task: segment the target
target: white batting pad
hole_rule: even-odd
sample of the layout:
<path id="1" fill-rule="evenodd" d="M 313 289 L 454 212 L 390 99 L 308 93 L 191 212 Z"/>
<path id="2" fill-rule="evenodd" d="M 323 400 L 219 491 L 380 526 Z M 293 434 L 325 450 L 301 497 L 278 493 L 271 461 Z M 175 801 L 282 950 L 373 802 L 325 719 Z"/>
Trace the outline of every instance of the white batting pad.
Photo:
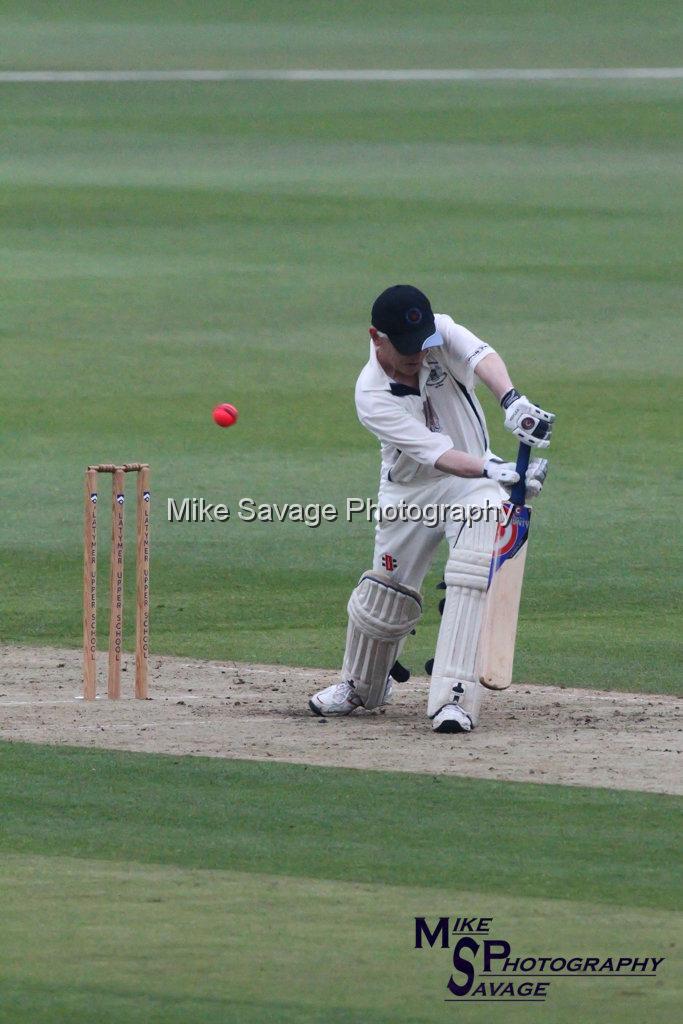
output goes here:
<path id="1" fill-rule="evenodd" d="M 342 676 L 343 680 L 353 683 L 366 708 L 371 709 L 379 706 L 383 700 L 389 672 L 397 657 L 403 641 L 419 621 L 422 609 L 420 592 L 394 581 L 389 574 L 373 569 L 363 574 L 348 603 L 349 618 Z"/>
<path id="2" fill-rule="evenodd" d="M 476 726 L 484 690 L 475 676 L 475 661 L 497 523 L 482 522 L 465 524 L 452 549 L 445 568 L 446 598 L 436 649 L 428 701 L 428 717 L 433 718 L 445 704 L 456 703 L 469 714 Z"/>

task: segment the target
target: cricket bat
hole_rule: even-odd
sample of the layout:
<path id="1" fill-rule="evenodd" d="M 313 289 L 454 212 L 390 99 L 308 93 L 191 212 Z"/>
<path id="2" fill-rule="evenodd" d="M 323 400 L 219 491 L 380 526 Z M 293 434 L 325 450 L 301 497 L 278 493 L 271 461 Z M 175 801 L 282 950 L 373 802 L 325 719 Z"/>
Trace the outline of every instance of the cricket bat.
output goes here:
<path id="1" fill-rule="evenodd" d="M 510 500 L 503 505 L 504 519 L 498 526 L 491 563 L 478 649 L 476 674 L 481 684 L 489 689 L 502 690 L 511 685 L 517 626 L 531 514 L 531 508 L 525 504 L 525 479 L 530 457 L 530 446 L 520 442 L 516 465 L 520 480 L 511 490 Z"/>

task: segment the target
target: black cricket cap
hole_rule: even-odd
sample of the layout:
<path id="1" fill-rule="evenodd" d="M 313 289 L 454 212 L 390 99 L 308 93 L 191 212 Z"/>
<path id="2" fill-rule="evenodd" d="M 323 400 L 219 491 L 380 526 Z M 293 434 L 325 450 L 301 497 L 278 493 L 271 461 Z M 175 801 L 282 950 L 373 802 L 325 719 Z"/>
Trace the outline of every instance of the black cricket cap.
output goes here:
<path id="1" fill-rule="evenodd" d="M 424 349 L 443 344 L 443 338 L 436 329 L 434 317 L 429 300 L 425 294 L 415 287 L 408 285 L 394 285 L 382 292 L 374 302 L 371 313 L 371 323 L 375 328 L 388 336 L 390 341 L 399 352 L 405 355 L 417 353 Z"/>

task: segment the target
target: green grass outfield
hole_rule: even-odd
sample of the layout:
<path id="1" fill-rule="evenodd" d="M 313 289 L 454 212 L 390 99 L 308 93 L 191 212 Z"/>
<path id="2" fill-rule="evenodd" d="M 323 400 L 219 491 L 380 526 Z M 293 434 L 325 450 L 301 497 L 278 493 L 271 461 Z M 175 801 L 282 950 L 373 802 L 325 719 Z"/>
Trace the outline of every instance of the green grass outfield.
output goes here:
<path id="1" fill-rule="evenodd" d="M 672 870 L 677 842 L 676 799 L 658 795 L 229 761 L 1 744 L 0 754 L 3 825 L 0 835 L 0 882 L 2 911 L 0 1022 L 42 1024 L 83 1021 L 200 1024 L 407 1024 L 451 1020 L 534 1019 L 549 1024 L 594 1020 L 618 1024 L 673 1020 L 680 925 L 680 880 Z M 666 956 L 656 979 L 555 979 L 544 1006 L 473 1007 L 444 1005 L 452 964 L 447 949 L 414 949 L 414 917 L 493 916 L 492 937 L 509 940 L 513 956 Z"/>
<path id="2" fill-rule="evenodd" d="M 680 392 L 681 83 L 645 80 L 517 83 L 0 83 L 0 208 L 2 468 L 2 641 L 76 646 L 80 644 L 82 473 L 90 461 L 148 460 L 153 470 L 152 652 L 333 667 L 341 658 L 348 591 L 369 562 L 373 536 L 369 524 L 171 526 L 163 520 L 168 497 L 330 502 L 375 495 L 378 446 L 354 419 L 353 383 L 366 358 L 368 309 L 378 290 L 398 280 L 411 281 L 503 353 L 520 388 L 558 414 L 550 482 L 536 513 L 516 663 L 518 680 L 660 692 L 673 690 L 677 679 L 673 603 L 676 578 L 673 406 Z M 674 798 L 625 792 L 0 744 L 0 1024 L 426 1024 L 445 1020 L 625 1024 L 673 1021 L 678 889 Z M 6 0 L 0 13 L 0 70 L 73 69 L 666 66 L 680 64 L 680 20 L 675 3 L 593 2 L 402 0 L 380 10 L 362 3 L 75 0 Z M 454 1007 L 443 1002 L 451 966 L 447 950 L 413 950 L 413 918 L 446 914 L 493 916 L 496 932 L 525 954 L 667 956 L 658 979 L 555 981 L 545 1007 Z M 433 652 L 437 623 L 434 567 L 424 623 L 405 657 L 415 669 Z M 220 432 L 209 416 L 218 401 L 233 401 L 242 413 L 235 429 Z M 516 446 L 487 402 L 496 450 L 509 457 Z M 130 551 L 126 611 L 133 609 Z"/>
<path id="3" fill-rule="evenodd" d="M 154 467 L 152 652 L 328 667 L 340 664 L 348 592 L 372 553 L 370 524 L 173 526 L 164 521 L 167 498 L 329 502 L 376 495 L 377 444 L 354 420 L 352 384 L 367 355 L 368 312 L 374 296 L 389 283 L 408 280 L 503 353 L 519 386 L 558 414 L 549 485 L 535 517 L 516 666 L 518 680 L 653 691 L 673 691 L 677 678 L 672 586 L 677 581 L 673 415 L 680 392 L 681 84 L 646 80 L 494 83 L 0 83 L 0 261 L 3 284 L 1 329 L 3 642 L 80 645 L 82 474 L 87 462 L 145 460 Z M 578 788 L 50 748 L 0 743 L 0 1024 L 424 1024 L 451 1021 L 635 1024 L 674 1020 L 679 899 L 674 798 Z M 398 0 L 383 12 L 367 2 L 127 2 L 6 0 L 0 13 L 0 70 L 675 66 L 681 59 L 679 5 L 605 2 Z M 458 1008 L 443 1003 L 452 962 L 446 950 L 414 950 L 414 915 L 493 915 L 497 934 L 522 954 L 667 955 L 657 979 L 555 981 L 545 1007 Z M 424 623 L 406 656 L 413 669 L 432 653 L 437 625 L 434 567 Z M 213 404 L 228 399 L 241 409 L 238 426 L 221 432 L 210 421 Z M 491 401 L 485 404 L 501 456 L 516 449 Z M 126 611 L 133 608 L 130 546 Z"/>
<path id="4" fill-rule="evenodd" d="M 558 414 L 549 486 L 537 509 L 515 672 L 520 680 L 659 692 L 676 685 L 672 590 L 676 580 L 672 408 L 680 390 L 680 304 L 681 87 L 679 82 L 433 83 L 1 84 L 0 124 L 6 143 L 0 168 L 4 446 L 2 552 L 9 587 L 3 612 L 3 640 L 42 644 L 80 644 L 81 474 L 88 461 L 148 460 L 154 469 L 152 646 L 159 653 L 329 666 L 341 660 L 347 594 L 370 560 L 373 532 L 363 521 L 322 526 L 247 524 L 172 526 L 164 521 L 167 497 L 200 496 L 234 505 L 237 500 L 344 502 L 347 496 L 374 497 L 378 471 L 377 444 L 354 420 L 353 383 L 366 358 L 368 309 L 377 291 L 397 280 L 415 281 L 443 309 L 493 343 L 507 359 L 517 385 Z M 666 65 L 679 61 L 673 4 L 658 4 L 656 20 L 634 3 L 574 4 L 570 14 L 542 3 L 453 6 L 399 3 L 391 16 L 368 12 L 365 5 L 341 4 L 323 21 L 315 4 L 229 4 L 158 4 L 4 4 L 1 20 L 4 68 L 195 67 Z M 405 657 L 415 670 L 434 651 L 437 569 L 429 581 L 426 622 Z M 210 419 L 212 405 L 229 399 L 242 413 L 237 428 L 221 432 Z M 500 411 L 486 403 L 498 452 L 510 458 L 516 446 L 500 427 Z"/>

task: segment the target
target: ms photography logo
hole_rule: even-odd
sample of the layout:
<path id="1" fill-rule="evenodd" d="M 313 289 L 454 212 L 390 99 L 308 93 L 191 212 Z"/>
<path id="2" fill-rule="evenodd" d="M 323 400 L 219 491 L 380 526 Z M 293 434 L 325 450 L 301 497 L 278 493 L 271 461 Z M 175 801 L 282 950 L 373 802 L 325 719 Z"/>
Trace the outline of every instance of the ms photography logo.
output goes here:
<path id="1" fill-rule="evenodd" d="M 557 955 L 529 956 L 514 952 L 510 942 L 502 938 L 490 938 L 493 918 L 473 917 L 441 917 L 432 925 L 423 917 L 415 917 L 415 949 L 431 948 L 452 949 L 450 975 L 445 982 L 446 1002 L 545 1002 L 555 979 L 592 979 L 597 984 L 601 978 L 654 978 L 665 957 Z"/>

